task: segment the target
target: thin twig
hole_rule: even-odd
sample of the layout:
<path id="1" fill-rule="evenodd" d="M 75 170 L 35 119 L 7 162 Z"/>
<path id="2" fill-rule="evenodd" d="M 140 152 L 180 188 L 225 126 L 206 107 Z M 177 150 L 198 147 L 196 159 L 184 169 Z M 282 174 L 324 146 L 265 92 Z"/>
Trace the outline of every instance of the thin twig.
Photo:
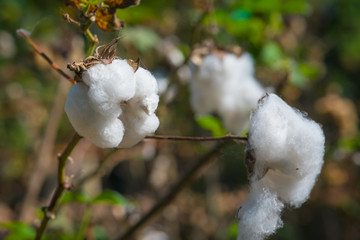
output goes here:
<path id="1" fill-rule="evenodd" d="M 57 178 L 58 184 L 54 194 L 53 195 L 50 202 L 49 206 L 44 209 L 44 216 L 41 223 L 40 227 L 37 230 L 35 240 L 41 240 L 41 239 L 49 221 L 49 220 L 54 218 L 55 216 L 55 211 L 63 193 L 68 187 L 66 182 L 65 179 L 65 167 L 66 161 L 73 150 L 81 138 L 76 132 L 72 139 L 68 144 L 64 151 L 59 155 L 58 156 L 58 173 Z"/>
<path id="2" fill-rule="evenodd" d="M 190 183 L 198 172 L 208 163 L 209 163 L 213 156 L 218 154 L 222 148 L 227 144 L 223 141 L 218 143 L 208 152 L 197 160 L 192 167 L 189 168 L 185 173 L 174 185 L 163 198 L 161 198 L 159 202 L 145 215 L 134 225 L 127 230 L 118 240 L 123 240 L 128 239 L 137 231 L 141 228 L 149 221 L 159 213 L 177 196 L 180 191 Z"/>
<path id="3" fill-rule="evenodd" d="M 42 51 L 30 37 L 26 32 L 26 31 L 22 29 L 18 29 L 17 31 L 17 35 L 25 39 L 32 47 L 35 51 L 37 53 L 45 59 L 50 65 L 53 69 L 54 69 L 65 78 L 69 81 L 74 84 L 76 84 L 76 81 L 67 74 L 54 62 Z"/>
<path id="4" fill-rule="evenodd" d="M 232 140 L 237 140 L 245 143 L 247 142 L 247 138 L 234 135 L 228 135 L 220 137 L 193 137 L 175 136 L 171 136 L 153 135 L 149 135 L 144 138 L 146 139 L 152 139 L 163 140 L 182 141 L 213 141 Z"/>
<path id="5" fill-rule="evenodd" d="M 153 135 L 149 135 L 144 138 L 147 139 L 165 140 L 172 141 L 214 141 L 233 140 L 240 141 L 244 143 L 248 142 L 246 137 L 241 137 L 234 135 L 228 135 L 220 137 L 195 137 L 173 136 Z M 90 179 L 98 175 L 101 171 L 103 167 L 112 154 L 113 154 L 119 149 L 114 149 L 108 153 L 105 157 L 101 159 L 98 165 L 94 170 L 83 177 L 76 183 L 76 186 L 81 186 Z"/>

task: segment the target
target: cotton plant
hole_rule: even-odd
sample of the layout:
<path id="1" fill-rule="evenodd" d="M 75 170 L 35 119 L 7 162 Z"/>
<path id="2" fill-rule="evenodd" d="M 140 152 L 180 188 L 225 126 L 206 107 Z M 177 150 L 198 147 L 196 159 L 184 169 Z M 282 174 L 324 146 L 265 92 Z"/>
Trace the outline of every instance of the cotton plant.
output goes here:
<path id="1" fill-rule="evenodd" d="M 253 58 L 249 53 L 236 51 L 226 51 L 214 49 L 200 57 L 195 53 L 192 59 L 195 66 L 193 70 L 193 76 L 190 82 L 190 93 L 191 91 L 190 102 L 192 107 L 196 113 L 201 115 L 215 113 L 220 116 L 226 129 L 234 133 L 239 134 L 246 128 L 251 110 L 255 108 L 258 101 L 265 92 L 254 76 L 255 71 Z"/>
<path id="2" fill-rule="evenodd" d="M 103 148 L 111 148 L 115 147 L 126 148 L 132 147 L 139 142 L 147 135 L 156 131 L 159 125 L 159 120 L 155 113 L 159 101 L 157 81 L 149 71 L 139 66 L 138 63 L 130 60 L 118 59 L 113 56 L 114 52 L 113 44 L 104 48 L 102 54 L 97 53 L 95 57 L 90 57 L 79 63 L 70 64 L 69 68 L 77 73 L 77 84 L 73 86 L 69 92 L 65 105 L 65 111 L 71 123 L 79 135 L 84 137 L 97 146 Z"/>
<path id="3" fill-rule="evenodd" d="M 298 207 L 307 200 L 323 164 L 325 137 L 319 124 L 307 118 L 305 114 L 291 107 L 275 94 L 263 96 L 258 106 L 251 115 L 248 137 L 248 143 L 246 147 L 246 163 L 250 179 L 250 192 L 246 200 L 239 209 L 238 214 L 240 221 L 238 227 L 238 240 L 263 239 L 272 234 L 283 225 L 280 216 L 284 206 Z"/>

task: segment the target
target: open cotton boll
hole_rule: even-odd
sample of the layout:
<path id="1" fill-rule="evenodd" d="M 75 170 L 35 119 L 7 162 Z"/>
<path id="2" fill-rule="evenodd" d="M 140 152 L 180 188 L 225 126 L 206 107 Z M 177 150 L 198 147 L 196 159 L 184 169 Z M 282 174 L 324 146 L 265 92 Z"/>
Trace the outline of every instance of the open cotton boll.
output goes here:
<path id="1" fill-rule="evenodd" d="M 255 159 L 254 174 L 251 181 L 262 180 L 258 183 L 264 187 L 268 187 L 272 192 L 277 193 L 281 200 L 294 206 L 299 206 L 307 199 L 316 180 L 317 175 L 320 173 L 323 163 L 325 137 L 321 128 L 317 123 L 303 116 L 303 114 L 287 105 L 284 101 L 274 94 L 271 94 L 263 99 L 251 116 L 249 131 L 249 135 L 248 148 L 252 149 Z"/>
<path id="2" fill-rule="evenodd" d="M 282 226 L 282 221 L 280 217 L 282 209 L 284 208 L 284 204 L 277 198 L 276 194 L 272 193 L 265 188 L 262 188 L 258 186 L 253 186 L 250 191 L 245 202 L 241 206 L 238 212 L 238 216 L 240 220 L 238 227 L 238 233 L 237 240 L 261 240 L 270 235 L 274 233 L 278 228 Z"/>
<path id="3" fill-rule="evenodd" d="M 257 81 L 254 76 L 254 61 L 250 54 L 244 52 L 240 57 L 234 54 L 222 52 L 224 54 L 210 54 L 204 57 L 202 63 L 194 70 L 193 79 L 190 84 L 191 95 L 190 100 L 191 105 L 195 112 L 199 114 L 206 114 L 214 112 L 218 114 L 222 119 L 225 128 L 235 134 L 240 134 L 247 126 L 250 113 L 257 105 L 257 101 L 262 97 L 265 92 L 261 85 Z"/>
<path id="4" fill-rule="evenodd" d="M 262 239 L 274 232 L 277 228 L 281 226 L 280 214 L 284 204 L 288 204 L 295 207 L 299 207 L 308 198 L 323 164 L 324 148 L 324 135 L 320 126 L 312 120 L 306 118 L 303 114 L 287 105 L 281 98 L 274 94 L 271 94 L 264 97 L 260 102 L 258 107 L 251 115 L 249 130 L 248 144 L 246 150 L 248 154 L 246 161 L 247 166 L 251 176 L 251 187 L 250 194 L 239 212 L 241 219 L 239 226 L 238 239 Z M 270 221 L 267 216 L 271 217 L 273 221 Z M 262 215 L 263 211 L 266 216 Z M 263 228 L 264 224 L 267 228 Z"/>
<path id="5" fill-rule="evenodd" d="M 72 87 L 67 97 L 65 105 L 65 111 L 72 125 L 75 129 L 79 135 L 84 137 L 97 146 L 104 148 L 116 147 L 121 141 L 123 137 L 124 128 L 122 123 L 118 118 L 110 119 L 106 118 L 98 113 L 90 106 L 89 102 L 88 91 L 88 87 L 83 83 L 78 83 Z"/>
<path id="6" fill-rule="evenodd" d="M 133 68 L 124 60 L 117 59 L 108 64 L 97 64 L 91 67 L 81 75 L 84 82 L 89 88 L 88 97 L 89 95 L 89 102 L 94 110 L 105 116 L 113 116 L 117 117 L 121 114 L 121 110 L 120 106 L 121 102 L 128 100 L 134 96 L 136 87 L 135 76 Z"/>

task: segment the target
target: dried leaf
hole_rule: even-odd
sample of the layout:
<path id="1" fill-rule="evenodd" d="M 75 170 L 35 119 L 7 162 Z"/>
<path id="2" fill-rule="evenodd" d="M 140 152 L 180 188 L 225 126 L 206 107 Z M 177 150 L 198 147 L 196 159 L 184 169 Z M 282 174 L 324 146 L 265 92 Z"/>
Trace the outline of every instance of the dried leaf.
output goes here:
<path id="1" fill-rule="evenodd" d="M 138 5 L 140 4 L 140 0 L 105 0 L 105 3 L 111 7 L 115 8 L 119 8 L 121 9 L 129 7 L 134 5 Z"/>
<path id="2" fill-rule="evenodd" d="M 108 10 L 110 9 L 103 8 L 99 8 L 95 13 L 96 19 L 97 20 L 95 20 L 98 26 L 102 29 L 108 31 L 118 30 L 124 27 L 124 23 L 118 19 L 116 18 L 115 13 L 116 12 L 112 13 Z"/>
<path id="3" fill-rule="evenodd" d="M 135 61 L 131 59 L 127 59 L 127 62 L 133 69 L 135 73 L 138 69 L 140 64 L 140 58 L 139 58 Z"/>

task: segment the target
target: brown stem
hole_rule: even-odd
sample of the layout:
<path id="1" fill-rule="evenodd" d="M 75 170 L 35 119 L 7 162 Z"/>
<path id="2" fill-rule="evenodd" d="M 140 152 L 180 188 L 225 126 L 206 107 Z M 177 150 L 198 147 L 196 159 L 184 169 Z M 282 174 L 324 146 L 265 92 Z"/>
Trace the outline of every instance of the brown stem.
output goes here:
<path id="1" fill-rule="evenodd" d="M 137 231 L 141 228 L 149 221 L 159 213 L 177 196 L 179 192 L 187 186 L 193 179 L 198 172 L 208 163 L 209 163 L 213 156 L 218 154 L 222 148 L 226 145 L 225 141 L 220 142 L 215 146 L 208 152 L 197 160 L 192 167 L 189 168 L 182 176 L 173 186 L 164 197 L 162 197 L 158 203 L 134 225 L 127 230 L 118 240 L 123 240 L 128 239 Z"/>
<path id="2" fill-rule="evenodd" d="M 57 176 L 58 180 L 58 184 L 54 194 L 53 195 L 50 202 L 49 206 L 44 209 L 44 216 L 41 223 L 40 227 L 37 230 L 35 240 L 41 240 L 43 234 L 45 230 L 50 219 L 53 219 L 55 216 L 55 211 L 61 197 L 63 193 L 66 189 L 67 187 L 65 179 L 65 167 L 66 161 L 73 150 L 81 138 L 76 132 L 72 139 L 68 144 L 64 151 L 59 155 L 58 156 L 58 174 Z"/>
<path id="3" fill-rule="evenodd" d="M 238 140 L 245 143 L 247 142 L 247 138 L 234 135 L 228 135 L 220 137 L 193 137 L 175 136 L 171 136 L 153 135 L 149 135 L 144 138 L 146 139 L 153 139 L 162 140 L 181 141 L 213 141 L 232 140 Z"/>
<path id="4" fill-rule="evenodd" d="M 17 35 L 25 39 L 32 47 L 35 51 L 37 53 L 47 61 L 53 69 L 54 69 L 65 78 L 69 81 L 74 84 L 76 84 L 76 81 L 63 71 L 56 63 L 51 60 L 51 58 L 46 55 L 36 44 L 30 37 L 26 32 L 26 31 L 22 29 L 18 29 L 17 31 Z"/>
<path id="5" fill-rule="evenodd" d="M 229 135 L 220 137 L 195 137 L 173 136 L 151 135 L 149 135 L 144 138 L 147 139 L 167 140 L 172 141 L 215 141 L 232 140 L 236 140 L 245 143 L 247 142 L 247 138 L 233 135 Z M 113 154 L 119 149 L 114 149 L 114 150 L 108 153 L 99 163 L 97 167 L 93 171 L 86 175 L 82 178 L 76 183 L 76 186 L 81 186 L 90 179 L 98 175 L 101 171 L 103 167 L 112 154 Z"/>

